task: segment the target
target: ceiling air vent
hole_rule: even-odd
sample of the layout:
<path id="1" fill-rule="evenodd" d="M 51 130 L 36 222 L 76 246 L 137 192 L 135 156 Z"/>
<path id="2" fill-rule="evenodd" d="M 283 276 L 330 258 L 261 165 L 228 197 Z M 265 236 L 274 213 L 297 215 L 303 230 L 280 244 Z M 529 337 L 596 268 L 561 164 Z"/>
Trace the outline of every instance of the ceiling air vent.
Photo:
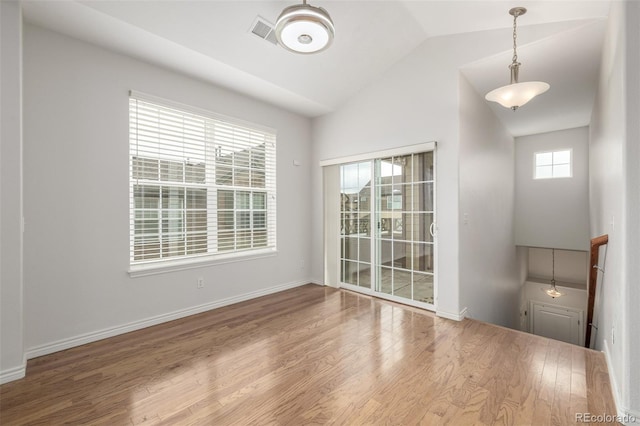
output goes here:
<path id="1" fill-rule="evenodd" d="M 278 43 L 274 29 L 274 25 L 267 21 L 263 17 L 257 16 L 250 29 L 250 33 L 251 33 L 262 39 L 267 41 L 275 45 Z"/>

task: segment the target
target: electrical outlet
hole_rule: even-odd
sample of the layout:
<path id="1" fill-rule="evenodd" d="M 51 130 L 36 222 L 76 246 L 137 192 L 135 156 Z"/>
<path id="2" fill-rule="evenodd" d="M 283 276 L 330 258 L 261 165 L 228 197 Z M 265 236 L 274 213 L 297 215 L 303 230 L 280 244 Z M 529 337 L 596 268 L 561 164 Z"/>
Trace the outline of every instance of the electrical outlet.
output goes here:
<path id="1" fill-rule="evenodd" d="M 197 287 L 198 289 L 202 289 L 204 286 L 204 279 L 202 278 L 198 278 L 197 281 Z"/>

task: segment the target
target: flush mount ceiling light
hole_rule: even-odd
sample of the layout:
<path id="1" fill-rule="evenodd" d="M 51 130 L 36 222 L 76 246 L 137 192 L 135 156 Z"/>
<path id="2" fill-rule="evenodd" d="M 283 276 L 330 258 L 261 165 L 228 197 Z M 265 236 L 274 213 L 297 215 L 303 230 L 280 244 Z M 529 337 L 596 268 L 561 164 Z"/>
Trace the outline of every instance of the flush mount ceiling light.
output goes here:
<path id="1" fill-rule="evenodd" d="M 284 9 L 278 18 L 276 22 L 275 30 L 278 41 L 283 47 L 293 52 L 306 54 L 319 52 L 329 47 L 333 40 L 335 31 L 333 23 L 329 15 L 325 9 L 308 5 L 306 0 L 303 0 L 303 4 L 290 6 Z"/>
<path id="2" fill-rule="evenodd" d="M 495 89 L 485 96 L 485 100 L 496 102 L 505 107 L 514 111 L 527 103 L 536 96 L 546 92 L 550 87 L 548 83 L 538 81 L 518 83 L 518 74 L 521 63 L 517 62 L 516 40 L 517 36 L 516 27 L 516 21 L 518 17 L 525 14 L 527 10 L 523 7 L 516 7 L 509 10 L 509 14 L 513 16 L 513 55 L 512 62 L 509 66 L 511 77 L 511 84 Z"/>

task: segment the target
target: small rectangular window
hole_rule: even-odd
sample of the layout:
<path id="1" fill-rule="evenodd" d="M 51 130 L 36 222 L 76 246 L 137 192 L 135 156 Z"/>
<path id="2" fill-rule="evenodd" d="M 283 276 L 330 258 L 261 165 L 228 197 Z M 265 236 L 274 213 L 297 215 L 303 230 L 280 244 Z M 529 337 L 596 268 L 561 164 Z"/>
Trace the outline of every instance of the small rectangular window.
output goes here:
<path id="1" fill-rule="evenodd" d="M 562 151 L 544 152 L 537 152 L 534 156 L 534 178 L 538 179 L 559 178 L 572 177 L 571 150 L 560 150 Z"/>

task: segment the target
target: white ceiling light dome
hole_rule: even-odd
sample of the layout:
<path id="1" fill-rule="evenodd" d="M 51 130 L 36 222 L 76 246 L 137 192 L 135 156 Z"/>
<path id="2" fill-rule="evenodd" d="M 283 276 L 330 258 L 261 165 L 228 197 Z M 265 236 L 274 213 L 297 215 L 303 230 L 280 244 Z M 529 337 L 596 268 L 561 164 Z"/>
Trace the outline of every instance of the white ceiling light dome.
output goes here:
<path id="1" fill-rule="evenodd" d="M 308 5 L 306 0 L 303 0 L 303 4 L 290 6 L 284 9 L 278 18 L 276 22 L 275 30 L 278 41 L 283 47 L 293 52 L 306 54 L 319 52 L 328 48 L 331 44 L 333 40 L 335 32 L 333 22 L 325 9 Z"/>
<path id="2" fill-rule="evenodd" d="M 488 93 L 485 98 L 490 101 L 496 102 L 506 108 L 510 108 L 514 110 L 524 105 L 536 96 L 547 91 L 550 87 L 548 83 L 536 81 L 530 81 L 532 82 L 515 83 L 495 89 Z"/>

